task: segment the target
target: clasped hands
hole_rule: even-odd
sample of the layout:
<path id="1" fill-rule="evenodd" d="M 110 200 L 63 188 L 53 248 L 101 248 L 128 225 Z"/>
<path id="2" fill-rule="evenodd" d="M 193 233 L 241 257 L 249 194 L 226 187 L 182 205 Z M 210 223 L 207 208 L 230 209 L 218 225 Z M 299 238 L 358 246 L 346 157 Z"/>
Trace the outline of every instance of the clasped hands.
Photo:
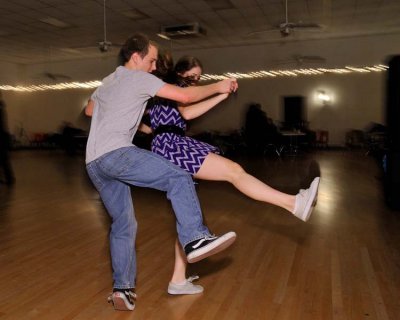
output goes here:
<path id="1" fill-rule="evenodd" d="M 222 92 L 220 93 L 232 93 L 237 91 L 238 87 L 237 79 L 233 78 L 228 78 L 230 79 L 225 79 L 220 82 L 223 87 L 222 88 Z"/>

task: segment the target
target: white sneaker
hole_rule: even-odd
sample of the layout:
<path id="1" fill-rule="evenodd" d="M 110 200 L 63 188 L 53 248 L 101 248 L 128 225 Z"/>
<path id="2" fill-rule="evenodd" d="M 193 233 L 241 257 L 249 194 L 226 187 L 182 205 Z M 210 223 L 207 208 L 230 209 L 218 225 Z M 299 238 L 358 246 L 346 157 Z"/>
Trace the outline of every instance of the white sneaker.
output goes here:
<path id="1" fill-rule="evenodd" d="M 301 190 L 296 196 L 295 203 L 295 207 L 293 213 L 296 217 L 304 221 L 308 220 L 316 203 L 316 201 L 320 179 L 319 177 L 316 177 L 311 184 L 309 188 L 305 190 Z"/>
<path id="2" fill-rule="evenodd" d="M 199 285 L 194 285 L 192 282 L 200 277 L 196 276 L 192 276 L 185 280 L 186 281 L 182 284 L 175 284 L 170 282 L 168 288 L 168 293 L 172 295 L 183 295 L 187 294 L 189 295 L 202 293 L 205 289 L 203 287 Z"/>

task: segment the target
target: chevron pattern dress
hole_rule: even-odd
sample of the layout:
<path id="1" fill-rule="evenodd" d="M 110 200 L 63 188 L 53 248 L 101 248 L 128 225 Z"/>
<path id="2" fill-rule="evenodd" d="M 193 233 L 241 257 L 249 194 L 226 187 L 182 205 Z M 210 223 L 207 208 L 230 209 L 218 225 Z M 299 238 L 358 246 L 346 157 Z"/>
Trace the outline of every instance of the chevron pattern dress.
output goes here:
<path id="1" fill-rule="evenodd" d="M 182 136 L 178 134 L 168 132 L 164 133 L 158 134 L 153 138 L 151 148 L 153 152 L 162 156 L 169 160 L 176 165 L 193 175 L 199 170 L 205 158 L 210 152 L 219 153 L 217 148 L 207 143 L 199 141 L 187 136 Z M 151 125 L 153 132 L 159 125 L 174 125 L 186 130 L 186 123 L 179 112 L 176 103 L 172 101 L 160 99 L 156 99 L 149 111 Z"/>

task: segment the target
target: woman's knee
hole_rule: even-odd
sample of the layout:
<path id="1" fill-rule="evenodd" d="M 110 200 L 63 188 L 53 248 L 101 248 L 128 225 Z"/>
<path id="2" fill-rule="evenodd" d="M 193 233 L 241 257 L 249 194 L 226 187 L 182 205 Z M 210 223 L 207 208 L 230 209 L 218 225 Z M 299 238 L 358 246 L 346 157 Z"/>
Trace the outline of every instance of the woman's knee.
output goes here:
<path id="1" fill-rule="evenodd" d="M 241 178 L 245 172 L 241 165 L 233 161 L 229 163 L 228 171 L 227 175 L 228 174 L 229 181 L 233 181 Z"/>

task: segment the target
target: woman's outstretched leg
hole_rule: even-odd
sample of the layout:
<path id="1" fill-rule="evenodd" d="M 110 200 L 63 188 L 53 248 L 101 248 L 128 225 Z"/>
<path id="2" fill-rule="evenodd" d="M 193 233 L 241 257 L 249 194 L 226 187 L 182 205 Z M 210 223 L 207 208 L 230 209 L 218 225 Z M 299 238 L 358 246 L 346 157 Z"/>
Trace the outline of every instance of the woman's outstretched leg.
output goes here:
<path id="1" fill-rule="evenodd" d="M 226 181 L 232 183 L 239 191 L 253 199 L 276 205 L 287 210 L 304 221 L 307 221 L 311 213 L 313 205 L 317 195 L 319 182 L 319 178 L 315 178 L 309 189 L 300 191 L 297 195 L 292 195 L 281 192 L 271 187 L 245 172 L 241 166 L 230 160 L 210 152 L 204 161 L 200 169 L 193 177 L 199 179 L 217 181 Z M 203 287 L 191 284 L 192 277 L 186 279 L 186 269 L 187 265 L 186 258 L 179 243 L 175 242 L 175 258 L 174 271 L 168 289 L 169 294 L 193 294 L 203 292 Z"/>
<path id="2" fill-rule="evenodd" d="M 199 179 L 219 181 L 227 181 L 234 185 L 239 191 L 253 199 L 276 205 L 289 211 L 293 212 L 295 204 L 295 195 L 292 195 L 281 192 L 271 187 L 249 174 L 238 164 L 228 159 L 213 153 L 209 153 L 203 163 L 201 167 L 194 177 Z"/>
<path id="3" fill-rule="evenodd" d="M 226 181 L 232 183 L 239 191 L 253 199 L 269 203 L 285 209 L 294 214 L 304 221 L 308 220 L 312 210 L 317 194 L 319 182 L 319 178 L 315 178 L 309 189 L 301 190 L 296 196 L 281 192 L 271 187 L 247 173 L 240 165 L 228 159 L 213 153 L 209 153 L 205 159 L 201 167 L 194 177 L 200 179 L 218 181 Z"/>

